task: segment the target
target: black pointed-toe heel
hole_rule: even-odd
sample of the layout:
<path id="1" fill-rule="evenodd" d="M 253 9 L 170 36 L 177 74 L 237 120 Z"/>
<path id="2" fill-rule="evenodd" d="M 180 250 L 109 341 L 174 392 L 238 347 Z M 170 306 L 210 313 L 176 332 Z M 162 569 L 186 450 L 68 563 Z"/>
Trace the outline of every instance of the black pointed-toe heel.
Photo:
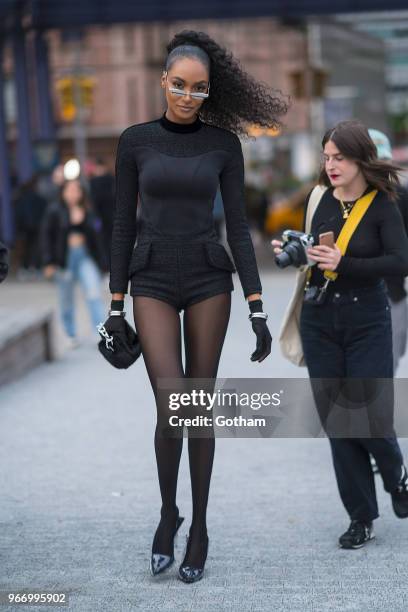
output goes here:
<path id="1" fill-rule="evenodd" d="M 198 567 L 185 564 L 184 562 L 180 565 L 178 575 L 181 580 L 186 583 L 193 583 L 198 581 L 203 577 L 205 564 L 208 552 L 209 540 L 208 536 L 200 543 L 204 552 L 203 559 L 203 563 L 201 567 Z M 187 539 L 187 549 L 188 547 L 188 537 Z"/>
<path id="2" fill-rule="evenodd" d="M 163 572 L 169 568 L 174 562 L 174 541 L 178 530 L 185 518 L 179 516 L 176 521 L 176 526 L 173 537 L 173 551 L 171 555 L 165 555 L 160 553 L 156 553 L 152 552 L 150 562 L 150 570 L 152 575 L 155 576 Z"/>

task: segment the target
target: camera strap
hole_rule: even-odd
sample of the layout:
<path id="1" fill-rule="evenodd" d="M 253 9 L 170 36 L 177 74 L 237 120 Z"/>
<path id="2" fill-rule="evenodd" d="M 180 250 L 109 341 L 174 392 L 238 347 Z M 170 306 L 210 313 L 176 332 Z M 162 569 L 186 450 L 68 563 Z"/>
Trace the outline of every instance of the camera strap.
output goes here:
<path id="1" fill-rule="evenodd" d="M 354 233 L 358 226 L 378 192 L 378 190 L 372 190 L 357 200 L 353 207 L 349 216 L 344 224 L 335 244 L 339 249 L 342 255 L 345 255 L 349 243 Z M 324 273 L 326 281 L 321 290 L 325 292 L 330 282 L 336 280 L 338 273 L 327 269 Z M 309 267 L 307 275 L 307 281 L 309 281 L 312 271 L 310 267 Z"/>
<path id="2" fill-rule="evenodd" d="M 372 190 L 357 200 L 352 209 L 350 214 L 342 228 L 342 229 L 336 241 L 336 245 L 341 252 L 342 256 L 345 255 L 349 242 L 358 226 L 378 192 L 378 190 Z M 325 278 L 331 281 L 336 280 L 338 273 L 328 270 L 327 269 L 324 273 Z"/>

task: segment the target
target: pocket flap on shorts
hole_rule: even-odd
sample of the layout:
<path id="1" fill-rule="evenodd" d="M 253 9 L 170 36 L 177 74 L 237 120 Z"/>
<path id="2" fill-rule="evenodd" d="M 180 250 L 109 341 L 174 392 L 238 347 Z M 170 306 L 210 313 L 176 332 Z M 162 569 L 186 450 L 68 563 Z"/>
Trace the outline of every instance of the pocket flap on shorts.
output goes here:
<path id="1" fill-rule="evenodd" d="M 209 263 L 214 266 L 218 268 L 226 270 L 232 272 L 236 271 L 235 267 L 223 245 L 216 243 L 209 242 L 205 244 L 207 257 Z"/>
<path id="2" fill-rule="evenodd" d="M 143 243 L 135 247 L 132 253 L 131 259 L 128 271 L 130 276 L 137 271 L 144 269 L 148 265 L 151 249 L 151 243 Z"/>

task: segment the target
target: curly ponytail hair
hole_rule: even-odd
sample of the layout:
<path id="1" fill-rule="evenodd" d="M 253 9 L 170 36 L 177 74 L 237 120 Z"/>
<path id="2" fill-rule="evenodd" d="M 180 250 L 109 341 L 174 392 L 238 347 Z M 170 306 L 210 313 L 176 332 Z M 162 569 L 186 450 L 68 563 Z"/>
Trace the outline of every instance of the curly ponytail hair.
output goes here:
<path id="1" fill-rule="evenodd" d="M 280 129 L 282 125 L 278 118 L 287 112 L 289 105 L 282 93 L 269 87 L 266 83 L 257 81 L 242 69 L 240 63 L 234 56 L 205 33 L 200 31 L 184 30 L 175 35 L 166 48 L 169 54 L 177 47 L 181 45 L 187 45 L 186 49 L 180 49 L 180 53 L 174 54 L 168 60 L 166 64 L 167 70 L 181 57 L 192 57 L 198 59 L 208 67 L 208 55 L 211 92 L 209 97 L 200 108 L 199 115 L 202 120 L 209 124 L 229 130 L 237 134 L 247 135 L 248 124 L 254 124 L 266 128 Z M 195 54 L 190 45 L 201 48 Z"/>

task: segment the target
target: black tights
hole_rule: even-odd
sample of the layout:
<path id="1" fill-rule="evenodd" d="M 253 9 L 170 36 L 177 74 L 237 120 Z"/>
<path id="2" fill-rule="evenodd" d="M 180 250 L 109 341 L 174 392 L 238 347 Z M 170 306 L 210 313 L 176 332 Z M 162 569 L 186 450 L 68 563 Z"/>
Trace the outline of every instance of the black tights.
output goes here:
<path id="1" fill-rule="evenodd" d="M 153 552 L 171 554 L 173 532 L 178 511 L 176 500 L 177 480 L 183 442 L 182 428 L 175 437 L 164 437 L 159 423 L 166 420 L 170 414 L 167 396 L 159 394 L 157 382 L 159 378 L 216 378 L 220 356 L 230 316 L 231 293 L 223 293 L 204 300 L 185 309 L 183 321 L 185 356 L 185 372 L 183 368 L 181 344 L 181 325 L 179 313 L 170 304 L 154 298 L 139 296 L 133 298 L 134 320 L 141 344 L 143 356 L 156 401 L 157 421 L 155 436 L 155 449 L 162 504 L 161 519 L 153 544 Z M 207 433 L 205 437 L 192 437 L 189 430 L 188 450 L 192 493 L 192 521 L 190 529 L 190 543 L 185 560 L 186 564 L 200 566 L 202 550 L 200 542 L 206 534 L 206 515 L 215 444 L 215 438 Z"/>

